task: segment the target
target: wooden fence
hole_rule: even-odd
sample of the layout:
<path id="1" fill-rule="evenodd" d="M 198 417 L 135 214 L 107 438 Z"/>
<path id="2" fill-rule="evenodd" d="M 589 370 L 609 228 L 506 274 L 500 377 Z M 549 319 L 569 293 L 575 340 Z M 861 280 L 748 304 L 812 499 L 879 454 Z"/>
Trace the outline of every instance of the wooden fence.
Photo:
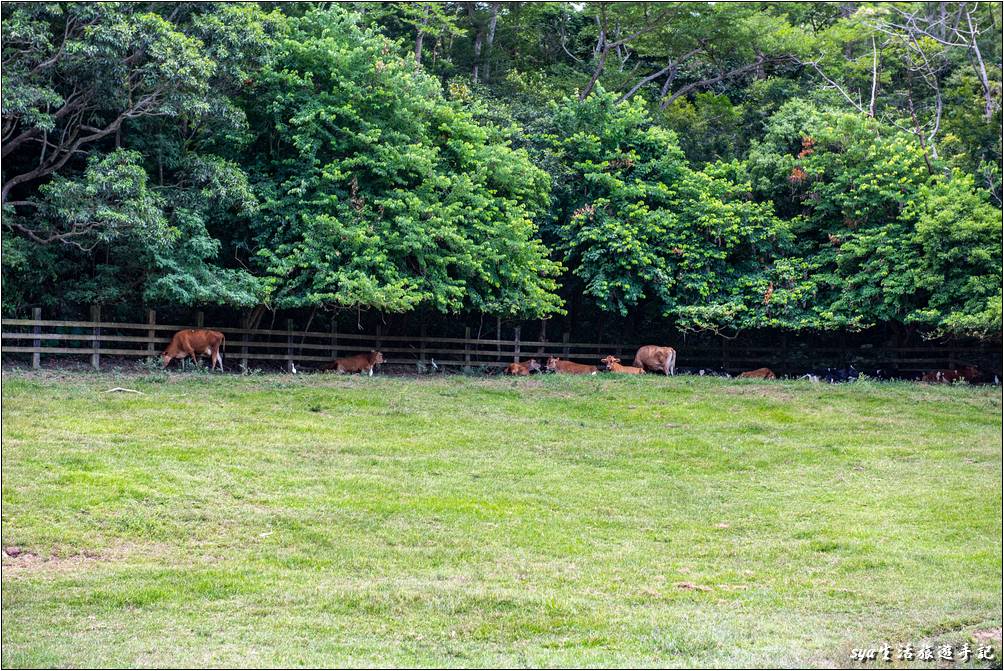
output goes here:
<path id="1" fill-rule="evenodd" d="M 463 338 L 426 336 L 424 330 L 417 336 L 383 334 L 379 325 L 374 334 L 298 330 L 290 319 L 285 330 L 212 327 L 226 335 L 224 362 L 229 365 L 236 359 L 243 370 L 248 369 L 251 362 L 283 362 L 287 369 L 318 367 L 336 357 L 376 349 L 384 353 L 386 364 L 415 366 L 417 370 L 435 367 L 495 368 L 523 358 L 555 356 L 582 361 L 594 361 L 608 353 L 624 354 L 623 345 L 571 342 L 567 332 L 559 342 L 522 340 L 519 326 L 515 328 L 511 339 L 472 338 L 469 326 Z M 31 319 L 1 319 L 3 354 L 31 354 L 33 367 L 40 368 L 42 356 L 64 355 L 89 356 L 92 367 L 100 370 L 102 357 L 158 357 L 177 330 L 204 326 L 199 312 L 194 324 L 157 324 L 155 311 L 148 311 L 146 323 L 101 322 L 100 310 L 92 308 L 90 321 L 44 320 L 36 308 Z"/>
<path id="2" fill-rule="evenodd" d="M 388 365 L 411 366 L 418 372 L 439 368 L 500 368 L 515 360 L 552 355 L 585 363 L 597 363 L 601 357 L 611 353 L 630 361 L 638 344 L 572 342 L 568 333 L 563 333 L 561 341 L 523 340 L 518 326 L 512 330 L 512 339 L 471 337 L 471 329 L 466 327 L 464 337 L 427 337 L 423 325 L 418 335 L 384 334 L 379 326 L 373 334 L 297 330 L 290 319 L 284 330 L 213 327 L 227 336 L 223 362 L 230 367 L 236 361 L 244 371 L 254 362 L 274 365 L 281 362 L 287 370 L 316 368 L 334 358 L 372 349 L 381 350 Z M 992 361 L 992 368 L 999 368 L 1000 349 L 989 346 L 964 347 L 823 347 L 789 346 L 785 338 L 775 346 L 748 346 L 723 339 L 718 343 L 689 346 L 684 343 L 672 343 L 679 350 L 678 367 L 722 369 L 733 372 L 766 365 L 783 372 L 803 371 L 821 365 L 841 365 L 858 359 L 906 373 Z M 158 324 L 155 311 L 148 311 L 145 323 L 102 322 L 99 308 L 94 307 L 88 321 L 42 320 L 40 309 L 34 309 L 32 319 L 1 319 L 3 354 L 30 355 L 33 367 L 40 368 L 42 356 L 88 356 L 94 369 L 101 369 L 102 357 L 157 358 L 177 330 L 203 326 L 202 312 L 196 313 L 195 324 Z"/>

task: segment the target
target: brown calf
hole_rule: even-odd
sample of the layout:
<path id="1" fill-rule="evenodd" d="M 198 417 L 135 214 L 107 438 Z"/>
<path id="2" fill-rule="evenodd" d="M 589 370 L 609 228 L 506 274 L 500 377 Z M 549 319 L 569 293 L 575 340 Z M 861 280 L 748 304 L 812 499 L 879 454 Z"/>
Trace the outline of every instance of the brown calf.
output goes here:
<path id="1" fill-rule="evenodd" d="M 200 355 L 208 355 L 211 360 L 211 372 L 218 365 L 223 372 L 223 363 L 221 349 L 225 349 L 225 338 L 223 334 L 217 331 L 206 329 L 186 329 L 176 333 L 168 346 L 162 354 L 162 361 L 163 367 L 167 367 L 172 359 L 184 359 L 190 356 L 196 363 Z"/>
<path id="2" fill-rule="evenodd" d="M 359 373 L 368 371 L 369 376 L 372 376 L 375 366 L 384 362 L 383 354 L 374 350 L 369 352 L 348 357 L 336 359 L 332 362 L 321 367 L 321 370 L 332 371 L 339 373 Z"/>
<path id="3" fill-rule="evenodd" d="M 600 360 L 605 366 L 607 371 L 625 374 L 643 374 L 646 372 L 641 367 L 625 366 L 620 363 L 620 359 L 612 355 L 610 355 Z"/>
<path id="4" fill-rule="evenodd" d="M 596 366 L 580 364 L 568 361 L 562 360 L 556 357 L 550 357 L 547 362 L 547 370 L 552 372 L 570 374 L 580 374 L 591 375 L 595 374 L 599 371 Z"/>
<path id="5" fill-rule="evenodd" d="M 765 379 L 775 379 L 776 377 L 773 371 L 768 368 L 759 368 L 754 370 L 743 372 L 737 377 L 742 378 Z"/>
<path id="6" fill-rule="evenodd" d="M 525 363 L 515 362 L 505 367 L 503 372 L 507 375 L 526 376 L 533 372 L 538 372 L 542 369 L 540 365 L 534 358 Z"/>
<path id="7" fill-rule="evenodd" d="M 666 375 L 675 375 L 676 356 L 676 352 L 673 348 L 653 345 L 647 345 L 640 348 L 636 354 L 633 362 L 633 366 L 649 371 L 662 372 Z"/>

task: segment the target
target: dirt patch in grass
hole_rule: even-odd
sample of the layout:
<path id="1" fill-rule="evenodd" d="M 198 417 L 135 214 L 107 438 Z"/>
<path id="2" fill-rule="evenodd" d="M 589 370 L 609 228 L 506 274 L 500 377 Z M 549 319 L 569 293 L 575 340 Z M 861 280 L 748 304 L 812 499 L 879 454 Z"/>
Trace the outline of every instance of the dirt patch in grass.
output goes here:
<path id="1" fill-rule="evenodd" d="M 998 627 L 994 628 L 974 630 L 971 635 L 973 640 L 981 645 L 990 644 L 995 644 L 996 649 L 1000 649 L 1002 638 L 1002 628 Z"/>
<path id="2" fill-rule="evenodd" d="M 14 546 L 5 548 L 2 555 L 2 565 L 5 574 L 15 577 L 43 572 L 69 572 L 85 569 L 97 563 L 126 561 L 130 559 L 147 558 L 163 556 L 167 553 L 167 545 L 124 543 L 97 551 L 89 549 L 64 552 L 57 551 L 51 554 L 40 553 L 22 547 Z"/>

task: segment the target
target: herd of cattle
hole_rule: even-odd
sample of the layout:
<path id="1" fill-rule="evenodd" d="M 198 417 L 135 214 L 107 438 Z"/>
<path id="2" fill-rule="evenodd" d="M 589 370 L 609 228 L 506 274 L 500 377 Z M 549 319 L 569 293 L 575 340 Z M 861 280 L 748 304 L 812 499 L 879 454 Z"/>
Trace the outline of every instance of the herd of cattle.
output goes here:
<path id="1" fill-rule="evenodd" d="M 506 375 L 523 376 L 545 372 L 564 374 L 594 375 L 604 371 L 617 374 L 641 374 L 652 372 L 675 376 L 677 353 L 672 347 L 645 345 L 638 349 L 631 366 L 623 365 L 618 357 L 609 355 L 600 359 L 599 365 L 581 364 L 551 356 L 543 366 L 535 359 L 509 364 L 503 371 Z M 917 379 L 926 383 L 1001 383 L 995 374 L 989 379 L 973 366 L 928 371 L 919 376 L 905 377 L 888 370 L 857 371 L 852 365 L 841 368 L 828 368 L 811 371 L 798 378 L 818 382 L 838 383 L 858 380 L 863 374 L 875 379 Z M 186 329 L 176 333 L 162 355 L 162 363 L 165 368 L 173 359 L 183 360 L 190 357 L 195 362 L 203 355 L 210 357 L 212 371 L 218 366 L 223 371 L 222 353 L 225 348 L 225 337 L 221 332 L 206 329 Z M 365 373 L 372 376 L 376 366 L 384 362 L 383 355 L 375 350 L 348 357 L 338 358 L 322 366 L 320 370 L 346 374 Z M 777 377 L 771 369 L 763 367 L 740 373 L 738 378 L 773 379 Z M 732 377 L 727 372 L 713 369 L 680 369 L 680 373 L 726 377 Z"/>

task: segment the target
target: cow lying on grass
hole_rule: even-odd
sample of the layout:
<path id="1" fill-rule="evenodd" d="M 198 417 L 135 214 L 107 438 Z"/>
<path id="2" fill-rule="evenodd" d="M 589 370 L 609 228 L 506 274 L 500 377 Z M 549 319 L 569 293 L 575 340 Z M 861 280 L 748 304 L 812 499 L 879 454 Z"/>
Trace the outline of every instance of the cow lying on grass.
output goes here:
<path id="1" fill-rule="evenodd" d="M 209 356 L 211 361 L 210 371 L 215 370 L 216 364 L 223 372 L 223 363 L 221 350 L 225 349 L 225 338 L 223 334 L 217 331 L 206 329 L 186 329 L 176 333 L 168 346 L 162 354 L 162 365 L 166 368 L 174 358 L 183 360 L 188 357 L 192 358 L 193 362 L 197 362 L 199 357 L 203 355 Z"/>
<path id="2" fill-rule="evenodd" d="M 517 362 L 512 363 L 505 367 L 503 373 L 507 375 L 522 376 L 527 376 L 531 374 L 531 372 L 541 372 L 541 367 L 539 363 L 536 359 L 531 359 L 525 363 Z"/>
<path id="3" fill-rule="evenodd" d="M 555 357 L 550 357 L 547 362 L 546 369 L 551 372 L 567 374 L 574 374 L 595 375 L 598 371 L 596 366 L 575 363 Z"/>
<path id="4" fill-rule="evenodd" d="M 952 383 L 963 380 L 971 384 L 978 382 L 980 379 L 980 371 L 976 368 L 972 366 L 964 366 L 957 369 L 944 369 L 932 371 L 923 374 L 921 381 L 927 383 Z"/>
<path id="5" fill-rule="evenodd" d="M 741 378 L 764 379 L 776 379 L 776 376 L 773 371 L 768 368 L 759 368 L 754 370 L 743 372 L 737 377 Z"/>
<path id="6" fill-rule="evenodd" d="M 369 376 L 373 376 L 373 371 L 376 365 L 382 364 L 384 360 L 382 353 L 375 351 L 370 352 L 343 358 L 338 358 L 320 368 L 324 371 L 333 371 L 339 373 L 347 373 L 349 374 L 367 372 Z"/>
<path id="7" fill-rule="evenodd" d="M 642 368 L 622 365 L 619 358 L 611 355 L 601 359 L 601 363 L 605 366 L 605 370 L 615 373 L 628 374 L 644 374 L 645 372 Z"/>

